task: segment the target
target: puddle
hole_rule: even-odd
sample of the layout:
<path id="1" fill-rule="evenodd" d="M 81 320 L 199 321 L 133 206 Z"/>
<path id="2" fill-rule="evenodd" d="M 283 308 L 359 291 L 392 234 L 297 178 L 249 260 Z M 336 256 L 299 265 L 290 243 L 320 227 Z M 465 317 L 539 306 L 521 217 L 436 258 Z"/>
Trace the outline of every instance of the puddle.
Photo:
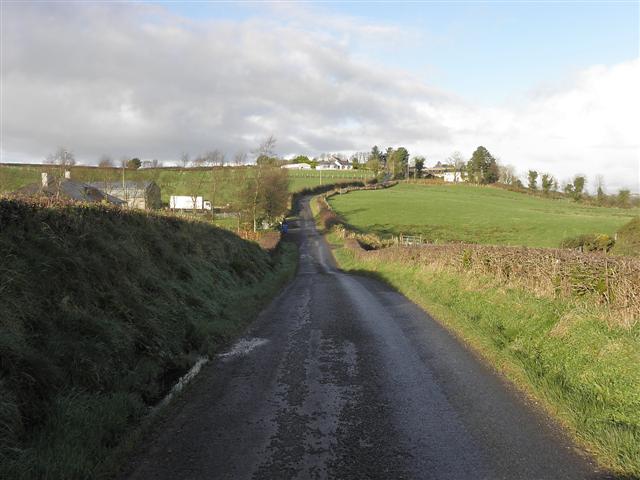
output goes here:
<path id="1" fill-rule="evenodd" d="M 248 354 L 251 351 L 257 347 L 268 343 L 268 340 L 263 338 L 251 338 L 249 339 L 242 339 L 237 342 L 230 350 L 224 353 L 217 355 L 218 358 L 225 359 L 231 358 Z"/>

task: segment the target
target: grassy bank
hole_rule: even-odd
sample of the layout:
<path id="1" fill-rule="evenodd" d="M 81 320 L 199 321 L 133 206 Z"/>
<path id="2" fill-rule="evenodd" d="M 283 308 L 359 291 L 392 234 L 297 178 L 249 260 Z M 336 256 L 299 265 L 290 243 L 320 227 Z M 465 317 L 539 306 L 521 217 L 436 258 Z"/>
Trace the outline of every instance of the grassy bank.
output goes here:
<path id="1" fill-rule="evenodd" d="M 58 205 L 49 207 L 0 199 L 0 478 L 94 478 L 110 468 L 113 451 L 199 355 L 211 355 L 240 332 L 262 307 L 294 273 L 296 258 L 295 246 L 284 242 L 273 254 L 210 224 L 98 206 Z"/>
<path id="2" fill-rule="evenodd" d="M 498 257 L 487 260 L 487 247 L 478 248 L 477 252 L 459 245 L 451 246 L 452 255 L 444 245 L 433 248 L 447 251 L 428 256 L 428 248 L 391 248 L 374 251 L 363 250 L 357 240 L 344 235 L 345 231 L 339 224 L 328 232 L 329 241 L 335 246 L 334 254 L 341 268 L 356 273 L 374 276 L 388 283 L 429 312 L 488 362 L 537 400 L 567 427 L 579 443 L 592 452 L 601 463 L 626 478 L 638 478 L 640 472 L 640 321 L 634 306 L 635 318 L 617 318 L 616 309 L 595 291 L 587 292 L 582 289 L 542 288 L 541 278 L 526 280 L 526 266 L 519 272 L 504 272 Z M 336 221 L 316 197 L 312 202 L 312 210 L 323 227 Z M 510 252 L 512 259 L 519 254 L 531 254 L 524 248 L 522 252 Z M 577 264 L 579 274 L 590 262 Z M 497 265 L 502 274 L 490 274 Z M 626 304 L 620 311 L 631 313 Z M 563 256 L 577 254 L 554 251 Z M 625 264 L 636 261 L 620 259 Z M 569 257 L 564 263 L 575 261 Z"/>
<path id="3" fill-rule="evenodd" d="M 330 202 L 337 213 L 344 217 L 347 222 L 359 230 L 383 235 L 416 234 L 434 242 L 458 242 L 503 245 L 521 245 L 535 247 L 558 247 L 563 239 L 583 234 L 602 233 L 612 235 L 622 226 L 640 213 L 638 209 L 607 208 L 582 205 L 566 199 L 554 200 L 531 196 L 496 188 L 467 185 L 423 185 L 401 184 L 393 188 L 379 192 L 354 192 L 347 195 L 331 197 Z"/>

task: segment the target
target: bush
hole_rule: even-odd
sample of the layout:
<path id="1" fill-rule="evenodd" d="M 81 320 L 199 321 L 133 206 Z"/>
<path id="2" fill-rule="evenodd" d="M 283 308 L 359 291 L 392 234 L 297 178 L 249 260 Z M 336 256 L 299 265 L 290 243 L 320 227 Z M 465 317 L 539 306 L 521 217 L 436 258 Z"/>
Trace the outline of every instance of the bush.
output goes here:
<path id="1" fill-rule="evenodd" d="M 561 241 L 560 248 L 578 249 L 584 252 L 593 252 L 597 251 L 608 252 L 613 248 L 615 241 L 611 236 L 604 234 L 583 234 L 577 236 L 564 239 Z"/>

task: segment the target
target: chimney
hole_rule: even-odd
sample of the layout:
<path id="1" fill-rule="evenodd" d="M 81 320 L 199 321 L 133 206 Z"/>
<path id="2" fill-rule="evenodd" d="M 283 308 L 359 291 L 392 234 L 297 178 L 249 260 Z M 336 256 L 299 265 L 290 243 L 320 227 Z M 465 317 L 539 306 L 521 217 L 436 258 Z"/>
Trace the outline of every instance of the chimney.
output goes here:
<path id="1" fill-rule="evenodd" d="M 65 170 L 64 173 L 64 178 L 66 179 L 70 179 L 71 177 L 71 172 L 69 170 Z"/>
<path id="2" fill-rule="evenodd" d="M 44 172 L 42 174 L 41 172 L 42 187 L 44 188 L 48 186 L 48 174 Z"/>

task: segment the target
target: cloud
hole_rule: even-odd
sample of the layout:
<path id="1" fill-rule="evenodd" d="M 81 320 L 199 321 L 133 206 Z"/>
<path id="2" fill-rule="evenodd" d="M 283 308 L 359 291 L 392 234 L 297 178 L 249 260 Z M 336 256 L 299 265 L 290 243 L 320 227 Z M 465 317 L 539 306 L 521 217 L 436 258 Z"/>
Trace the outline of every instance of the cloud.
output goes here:
<path id="1" fill-rule="evenodd" d="M 367 62 L 353 53 L 353 42 L 364 42 L 371 37 L 392 37 L 398 32 L 393 25 L 369 24 L 350 17 L 321 16 L 323 29 L 304 27 L 311 13 L 298 7 L 282 15 L 282 22 L 272 15 L 241 20 L 193 20 L 181 18 L 160 7 L 143 4 L 98 4 L 88 5 L 4 4 L 2 67 L 2 161 L 41 160 L 58 145 L 70 146 L 82 162 L 96 162 L 101 153 L 174 161 L 182 151 L 196 153 L 216 148 L 232 153 L 239 150 L 248 151 L 266 135 L 276 134 L 280 154 L 368 150 L 373 144 L 403 146 L 435 163 L 458 149 L 468 155 L 480 144 L 521 170 L 534 168 L 564 177 L 575 173 L 604 174 L 611 188 L 626 185 L 638 190 L 638 104 L 639 64 L 637 60 L 610 67 L 599 66 L 580 73 L 563 87 L 535 91 L 530 97 L 508 106 L 482 107 L 464 102 L 452 92 L 438 91 L 406 72 Z"/>

